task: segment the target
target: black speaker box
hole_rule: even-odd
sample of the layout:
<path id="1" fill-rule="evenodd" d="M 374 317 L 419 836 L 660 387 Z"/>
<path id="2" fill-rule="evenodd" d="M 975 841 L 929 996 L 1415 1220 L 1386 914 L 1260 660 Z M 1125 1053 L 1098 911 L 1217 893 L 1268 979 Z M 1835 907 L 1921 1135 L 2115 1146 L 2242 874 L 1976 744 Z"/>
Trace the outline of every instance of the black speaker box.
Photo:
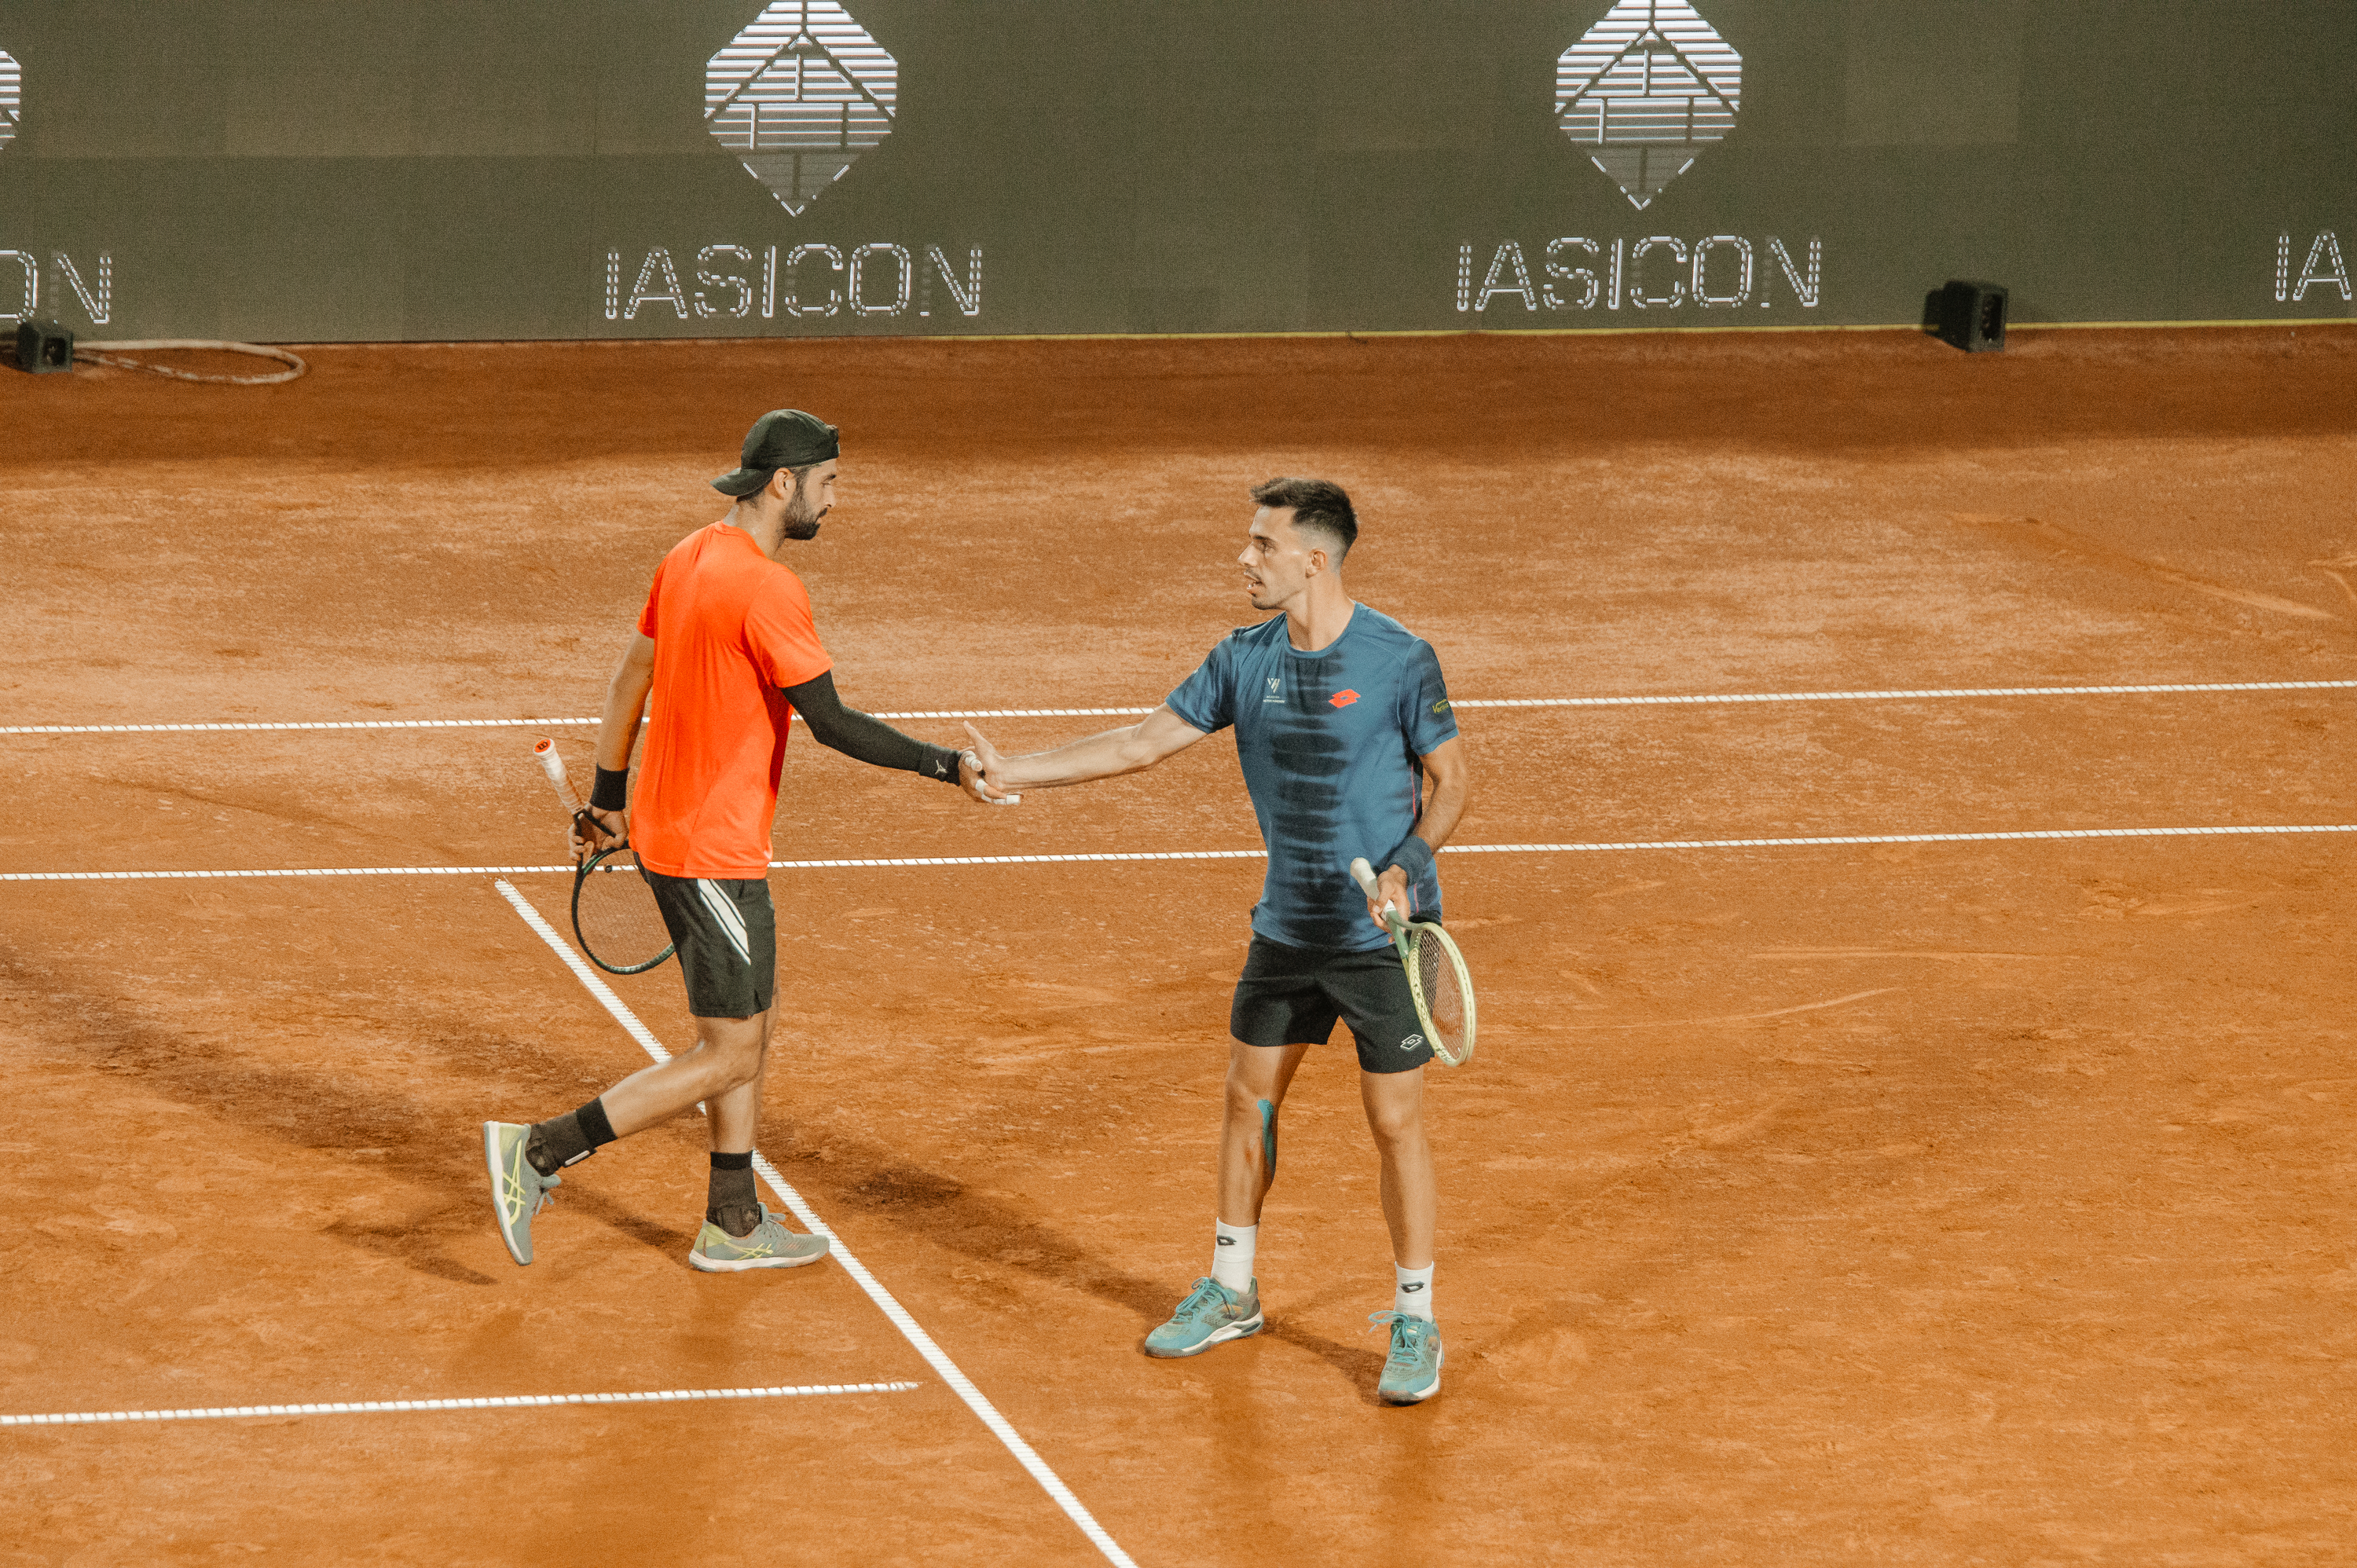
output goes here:
<path id="1" fill-rule="evenodd" d="M 2004 350 L 2008 292 L 2003 285 L 1982 282 L 1953 280 L 1927 295 L 1923 329 L 1966 353 Z"/>
<path id="2" fill-rule="evenodd" d="M 16 333 L 16 361 L 19 369 L 33 373 L 48 373 L 70 371 L 73 361 L 73 335 L 54 321 L 25 320 L 19 323 Z"/>

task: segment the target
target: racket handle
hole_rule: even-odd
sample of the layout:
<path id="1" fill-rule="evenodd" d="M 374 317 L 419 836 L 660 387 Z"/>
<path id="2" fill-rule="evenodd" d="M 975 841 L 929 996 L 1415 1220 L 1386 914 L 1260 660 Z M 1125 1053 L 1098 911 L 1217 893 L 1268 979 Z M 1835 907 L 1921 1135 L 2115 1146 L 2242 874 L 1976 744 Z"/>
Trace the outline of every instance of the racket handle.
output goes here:
<path id="1" fill-rule="evenodd" d="M 553 740 L 543 738 L 534 745 L 534 756 L 550 784 L 576 813 L 586 808 L 569 779 L 561 756 L 555 751 Z"/>
<path id="2" fill-rule="evenodd" d="M 1351 875 L 1371 904 L 1379 896 L 1380 890 L 1375 875 L 1369 862 L 1363 857 L 1353 858 L 1350 867 Z M 1404 928 L 1404 918 L 1394 906 L 1387 902 L 1383 906 L 1383 912 L 1389 924 L 1395 933 Z"/>

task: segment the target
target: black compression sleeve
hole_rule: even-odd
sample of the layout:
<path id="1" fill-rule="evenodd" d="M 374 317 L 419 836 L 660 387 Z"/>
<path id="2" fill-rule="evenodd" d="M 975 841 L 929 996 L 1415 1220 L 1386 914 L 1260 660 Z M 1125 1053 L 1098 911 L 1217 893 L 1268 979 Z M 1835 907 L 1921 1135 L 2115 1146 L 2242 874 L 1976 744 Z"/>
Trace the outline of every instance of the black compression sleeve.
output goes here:
<path id="1" fill-rule="evenodd" d="M 875 766 L 911 771 L 955 784 L 959 782 L 958 752 L 907 736 L 866 714 L 843 706 L 829 671 L 799 685 L 782 689 L 817 742 L 859 761 Z"/>

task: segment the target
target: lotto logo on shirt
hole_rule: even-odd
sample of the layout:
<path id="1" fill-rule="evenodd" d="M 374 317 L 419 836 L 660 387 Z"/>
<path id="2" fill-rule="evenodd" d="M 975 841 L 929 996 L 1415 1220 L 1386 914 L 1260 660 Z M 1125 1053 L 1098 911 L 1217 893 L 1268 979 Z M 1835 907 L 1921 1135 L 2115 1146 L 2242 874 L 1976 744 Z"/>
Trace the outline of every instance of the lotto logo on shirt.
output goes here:
<path id="1" fill-rule="evenodd" d="M 1359 700 L 1359 694 L 1355 691 L 1346 690 L 1337 693 L 1329 699 L 1330 704 L 1338 709 L 1349 706 Z"/>

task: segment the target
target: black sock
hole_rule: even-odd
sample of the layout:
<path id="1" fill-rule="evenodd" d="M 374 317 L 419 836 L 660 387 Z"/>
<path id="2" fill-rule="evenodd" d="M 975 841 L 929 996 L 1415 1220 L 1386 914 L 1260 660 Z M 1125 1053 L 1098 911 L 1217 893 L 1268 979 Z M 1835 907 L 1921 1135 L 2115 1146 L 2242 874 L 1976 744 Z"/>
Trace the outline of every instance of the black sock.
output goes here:
<path id="1" fill-rule="evenodd" d="M 600 1101 L 594 1100 L 575 1112 L 533 1125 L 526 1147 L 526 1158 L 540 1174 L 546 1176 L 586 1157 L 598 1147 L 617 1139 Z"/>
<path id="2" fill-rule="evenodd" d="M 707 1219 L 736 1238 L 749 1234 L 761 1220 L 749 1152 L 736 1154 L 711 1154 Z"/>

